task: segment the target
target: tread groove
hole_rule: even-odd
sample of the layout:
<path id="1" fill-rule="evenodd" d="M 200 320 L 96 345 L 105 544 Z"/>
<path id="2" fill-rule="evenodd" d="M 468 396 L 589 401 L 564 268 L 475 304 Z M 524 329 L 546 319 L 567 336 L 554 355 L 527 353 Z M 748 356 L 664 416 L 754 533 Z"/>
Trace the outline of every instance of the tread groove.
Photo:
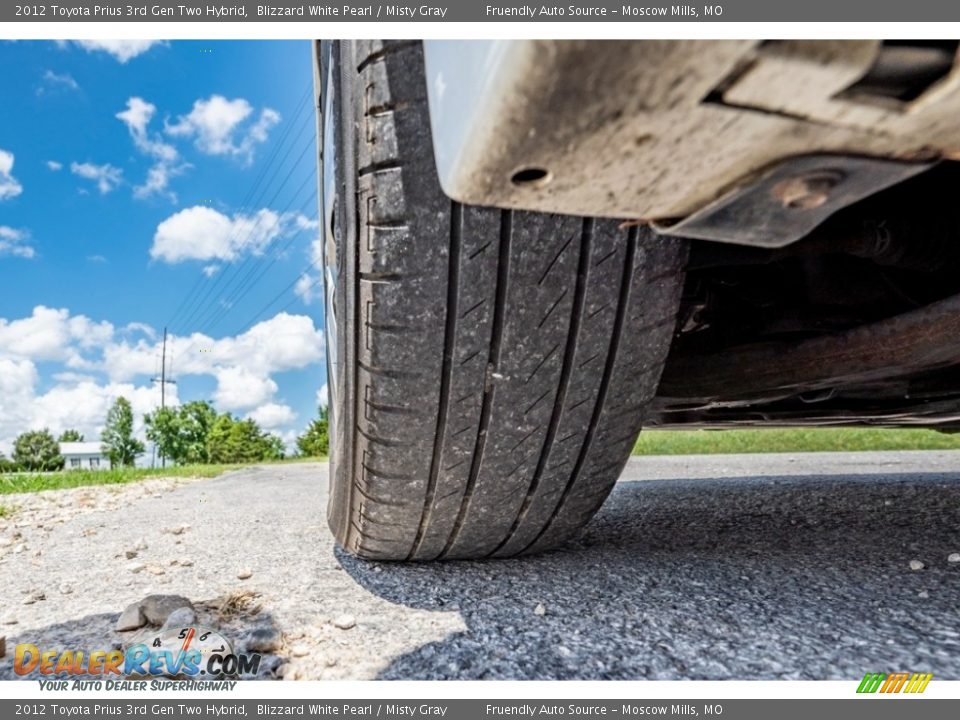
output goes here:
<path id="1" fill-rule="evenodd" d="M 381 60 L 390 55 L 400 52 L 418 44 L 421 41 L 397 41 L 386 46 L 366 56 L 357 67 L 357 73 L 361 73 L 369 66 Z"/>
<path id="2" fill-rule="evenodd" d="M 493 320 L 491 329 L 490 364 L 495 370 L 499 365 L 505 320 L 506 301 L 510 272 L 510 254 L 512 235 L 512 212 L 504 209 L 501 213 L 500 235 Z M 488 383 L 483 394 L 477 437 L 466 486 L 457 516 L 444 547 L 439 554 L 438 559 L 447 557 L 456 541 L 465 522 L 468 507 L 475 489 L 484 452 L 489 426 L 493 398 L 497 385 Z"/>
<path id="3" fill-rule="evenodd" d="M 567 293 L 567 289 L 564 289 L 560 296 L 552 303 L 547 312 L 538 324 L 537 328 L 539 329 L 543 327 L 544 324 L 553 312 L 554 310 L 565 297 Z"/>
<path id="4" fill-rule="evenodd" d="M 564 253 L 576 235 L 576 232 L 570 236 L 551 261 L 546 268 L 539 279 L 537 284 L 542 285 L 547 276 L 559 259 Z"/>
<path id="5" fill-rule="evenodd" d="M 559 348 L 561 344 L 558 343 L 544 356 L 532 372 L 525 382 L 525 384 L 529 384 L 543 366 L 554 354 Z"/>
<path id="6" fill-rule="evenodd" d="M 446 428 L 447 416 L 449 409 L 454 347 L 456 335 L 460 273 L 459 268 L 463 229 L 463 217 L 462 206 L 454 201 L 451 205 L 450 234 L 450 246 L 448 264 L 447 298 L 440 394 L 430 471 L 420 519 L 415 537 L 407 558 L 412 559 L 420 549 L 430 521 L 435 498 Z"/>
<path id="7" fill-rule="evenodd" d="M 589 264 L 594 224 L 592 219 L 584 219 L 580 244 L 580 255 L 569 328 L 557 393 L 538 461 L 523 501 L 514 520 L 504 538 L 487 556 L 492 556 L 503 548 L 514 536 L 520 526 L 526 518 L 540 484 L 550 456 L 563 413 L 572 374 L 572 368 L 578 345 L 578 340 L 586 298 L 586 290 L 589 278 Z"/>
<path id="8" fill-rule="evenodd" d="M 629 233 L 620 285 L 619 298 L 604 371 L 591 418 L 574 467 L 559 498 L 546 522 L 531 542 L 526 545 L 521 552 L 527 551 L 538 542 L 549 529 L 558 516 L 579 478 L 599 425 L 617 358 L 627 309 L 630 301 L 633 267 L 638 235 L 636 228 L 632 228 Z"/>

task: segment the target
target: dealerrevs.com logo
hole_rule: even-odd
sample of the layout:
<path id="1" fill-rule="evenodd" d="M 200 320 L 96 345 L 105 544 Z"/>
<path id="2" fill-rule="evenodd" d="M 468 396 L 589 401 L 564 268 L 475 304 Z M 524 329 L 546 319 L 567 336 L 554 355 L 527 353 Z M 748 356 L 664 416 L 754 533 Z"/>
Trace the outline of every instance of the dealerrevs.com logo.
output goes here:
<path id="1" fill-rule="evenodd" d="M 912 673 L 903 672 L 899 673 L 867 673 L 857 689 L 856 693 L 879 693 L 890 694 L 899 693 L 916 694 L 923 693 L 933 676 L 929 673 Z"/>
<path id="2" fill-rule="evenodd" d="M 13 667 L 16 674 L 27 675 L 35 672 L 45 676 L 156 677 L 160 676 L 196 679 L 212 679 L 257 673 L 261 659 L 259 654 L 235 654 L 229 642 L 219 632 L 198 626 L 163 629 L 154 637 L 150 637 L 123 650 L 44 650 L 36 645 L 27 643 L 16 645 Z"/>

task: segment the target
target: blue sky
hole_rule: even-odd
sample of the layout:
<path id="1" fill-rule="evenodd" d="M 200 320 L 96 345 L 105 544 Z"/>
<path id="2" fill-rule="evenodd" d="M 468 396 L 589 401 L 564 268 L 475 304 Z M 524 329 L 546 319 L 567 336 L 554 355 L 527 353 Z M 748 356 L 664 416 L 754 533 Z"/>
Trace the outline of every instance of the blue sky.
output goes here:
<path id="1" fill-rule="evenodd" d="M 0 97 L 4 98 L 0 120 L 0 451 L 8 452 L 13 436 L 26 429 L 76 427 L 95 440 L 109 404 L 120 393 L 131 398 L 139 415 L 159 403 L 159 387 L 150 380 L 158 367 L 162 329 L 168 324 L 175 387 L 167 388 L 173 402 L 205 398 L 240 417 L 253 417 L 289 441 L 311 420 L 325 389 L 319 271 L 310 265 L 317 257 L 316 155 L 308 41 L 87 41 L 83 42 L 0 42 Z"/>

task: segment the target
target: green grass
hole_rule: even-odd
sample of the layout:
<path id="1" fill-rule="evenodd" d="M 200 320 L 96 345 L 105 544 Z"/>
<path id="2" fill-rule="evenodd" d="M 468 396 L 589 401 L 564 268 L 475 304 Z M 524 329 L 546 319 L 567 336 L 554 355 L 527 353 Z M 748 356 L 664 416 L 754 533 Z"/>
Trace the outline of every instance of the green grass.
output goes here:
<path id="1" fill-rule="evenodd" d="M 127 468 L 104 470 L 70 470 L 57 473 L 43 474 L 0 474 L 0 495 L 6 494 L 32 492 L 98 485 L 126 484 L 154 477 L 175 477 L 208 478 L 215 477 L 229 471 L 244 467 L 244 465 L 199 465 L 169 466 L 165 468 Z M 308 458 L 294 457 L 280 460 L 257 463 L 262 465 L 285 464 L 326 461 L 326 458 Z M 4 516 L 0 509 L 0 517 Z"/>
<path id="2" fill-rule="evenodd" d="M 793 452 L 903 450 L 933 450 L 960 449 L 960 434 L 946 434 L 924 429 L 824 428 L 796 429 L 692 430 L 653 430 L 642 432 L 634 449 L 634 455 L 670 455 Z"/>
<path id="3" fill-rule="evenodd" d="M 0 475 L 0 495 L 98 485 L 124 484 L 154 477 L 182 477 L 209 478 L 240 467 L 239 465 L 190 465 L 186 466 L 148 469 L 134 468 L 126 468 L 94 471 L 88 470 L 74 470 L 48 474 L 12 474 Z"/>

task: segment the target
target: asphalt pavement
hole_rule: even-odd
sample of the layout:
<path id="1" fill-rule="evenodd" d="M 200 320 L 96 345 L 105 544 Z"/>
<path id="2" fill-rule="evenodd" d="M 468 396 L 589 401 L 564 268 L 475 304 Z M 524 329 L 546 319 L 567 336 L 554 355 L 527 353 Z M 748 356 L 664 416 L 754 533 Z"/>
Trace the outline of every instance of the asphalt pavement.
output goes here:
<path id="1" fill-rule="evenodd" d="M 122 637 L 112 629 L 123 607 L 149 593 L 180 593 L 195 602 L 201 620 L 242 641 L 253 628 L 269 628 L 283 640 L 271 659 L 269 677 L 328 679 L 858 679 L 870 672 L 929 671 L 940 679 L 960 679 L 960 499 L 960 452 L 892 452 L 888 453 L 668 457 L 631 459 L 611 497 L 579 541 L 546 555 L 510 560 L 410 565 L 362 562 L 335 548 L 325 523 L 327 465 L 298 464 L 255 467 L 209 480 L 87 489 L 38 501 L 12 498 L 14 513 L 0 522 L 0 594 L 0 630 L 10 649 L 17 641 L 64 647 L 107 647 Z M 11 678 L 10 656 L 0 661 L 0 677 Z M 237 609 L 224 611 L 223 598 L 234 598 Z M 132 561 L 125 552 L 143 544 Z"/>

